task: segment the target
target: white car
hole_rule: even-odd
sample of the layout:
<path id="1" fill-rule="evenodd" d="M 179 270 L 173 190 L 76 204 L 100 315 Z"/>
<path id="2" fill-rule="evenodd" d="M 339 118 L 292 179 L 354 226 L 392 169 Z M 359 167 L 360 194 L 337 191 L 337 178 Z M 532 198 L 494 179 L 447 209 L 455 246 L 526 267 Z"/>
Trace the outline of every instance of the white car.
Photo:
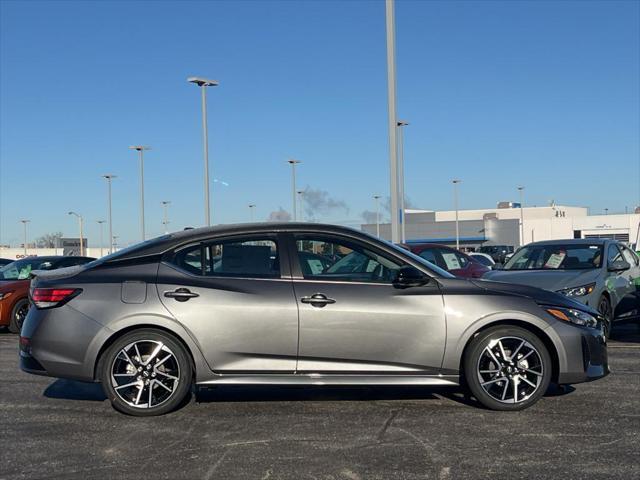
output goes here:
<path id="1" fill-rule="evenodd" d="M 487 254 L 479 252 L 469 252 L 468 255 L 479 262 L 480 263 L 491 269 L 495 266 L 495 262 L 491 256 Z"/>

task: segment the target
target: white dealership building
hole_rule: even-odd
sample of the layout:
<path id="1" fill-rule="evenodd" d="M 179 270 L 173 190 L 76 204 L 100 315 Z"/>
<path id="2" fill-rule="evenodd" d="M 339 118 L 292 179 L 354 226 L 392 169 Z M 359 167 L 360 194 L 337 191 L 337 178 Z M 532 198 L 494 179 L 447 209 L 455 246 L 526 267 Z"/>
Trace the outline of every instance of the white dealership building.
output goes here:
<path id="1" fill-rule="evenodd" d="M 488 209 L 458 210 L 460 244 L 474 249 L 481 245 L 510 245 L 517 246 L 534 241 L 581 238 L 613 238 L 634 245 L 640 244 L 640 212 L 628 214 L 589 215 L 588 208 L 560 205 L 520 208 L 519 204 L 501 202 L 498 208 Z M 419 241 L 455 244 L 456 229 L 455 225 L 456 211 L 434 211 L 413 209 L 405 211 L 405 241 Z M 390 223 L 380 223 L 380 236 L 390 240 Z M 375 234 L 379 227 L 374 223 L 361 225 L 364 231 Z"/>

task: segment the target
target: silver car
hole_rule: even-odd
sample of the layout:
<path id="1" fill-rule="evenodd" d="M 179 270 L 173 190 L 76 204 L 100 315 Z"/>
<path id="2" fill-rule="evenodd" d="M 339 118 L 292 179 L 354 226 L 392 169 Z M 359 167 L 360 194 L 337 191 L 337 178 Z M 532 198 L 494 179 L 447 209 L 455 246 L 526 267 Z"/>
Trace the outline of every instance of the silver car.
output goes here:
<path id="1" fill-rule="evenodd" d="M 31 373 L 101 383 L 114 408 L 131 415 L 157 415 L 176 409 L 189 398 L 192 384 L 207 386 L 230 384 L 467 386 L 482 405 L 497 410 L 521 410 L 538 401 L 552 381 L 563 385 L 598 379 L 608 374 L 607 354 L 601 318 L 596 311 L 565 296 L 529 287 L 459 279 L 407 251 L 353 229 L 327 225 L 286 223 L 241 225 L 190 230 L 153 239 L 80 267 L 37 274 L 31 285 L 31 307 L 20 336 L 20 368 Z"/>
<path id="2" fill-rule="evenodd" d="M 640 288 L 640 258 L 625 245 L 615 240 L 603 239 L 575 239 L 538 242 L 532 243 L 518 250 L 502 269 L 484 274 L 483 279 L 533 286 L 557 292 L 597 309 L 605 318 L 605 331 L 608 336 L 614 319 L 637 314 Z M 628 299 L 626 312 L 621 309 L 624 299 Z"/>

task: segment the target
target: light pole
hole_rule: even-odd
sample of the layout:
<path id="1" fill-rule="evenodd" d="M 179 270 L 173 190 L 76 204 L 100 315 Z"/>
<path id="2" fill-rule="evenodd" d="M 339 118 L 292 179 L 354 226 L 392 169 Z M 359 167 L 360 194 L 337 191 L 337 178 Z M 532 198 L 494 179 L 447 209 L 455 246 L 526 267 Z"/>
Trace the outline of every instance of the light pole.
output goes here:
<path id="1" fill-rule="evenodd" d="M 299 198 L 300 212 L 300 221 L 304 221 L 304 195 L 305 191 L 299 190 L 298 189 L 297 194 Z"/>
<path id="2" fill-rule="evenodd" d="M 405 210 L 405 195 L 404 172 L 404 152 L 403 127 L 404 127 L 410 124 L 405 121 L 400 120 L 397 122 L 398 132 L 398 144 L 399 148 L 398 161 L 398 180 L 399 186 L 398 191 L 400 206 L 400 208 L 401 241 L 404 243 L 406 239 Z"/>
<path id="3" fill-rule="evenodd" d="M 381 197 L 380 195 L 374 195 L 373 198 L 375 200 L 376 222 L 376 234 L 379 239 L 380 237 L 380 203 L 379 201 Z"/>
<path id="4" fill-rule="evenodd" d="M 605 215 L 608 215 L 608 211 L 609 209 L 608 208 L 604 208 Z"/>
<path id="5" fill-rule="evenodd" d="M 199 77 L 190 77 L 186 80 L 197 85 L 201 88 L 202 115 L 203 137 L 204 159 L 204 184 L 205 196 L 204 200 L 205 204 L 205 220 L 206 226 L 211 226 L 210 201 L 209 170 L 208 149 L 208 138 L 207 115 L 206 92 L 206 87 L 213 86 L 218 86 L 219 82 L 215 80 L 211 80 Z"/>
<path id="6" fill-rule="evenodd" d="M 303 162 L 293 159 L 289 159 L 287 162 L 291 165 L 292 179 L 292 197 L 293 217 L 293 221 L 297 221 L 297 214 L 296 183 L 296 165 Z"/>
<path id="7" fill-rule="evenodd" d="M 249 204 L 248 206 L 250 213 L 250 221 L 253 222 L 254 222 L 254 212 L 256 205 L 254 204 Z"/>
<path id="8" fill-rule="evenodd" d="M 69 211 L 68 214 L 76 216 L 78 219 L 79 224 L 80 244 L 80 256 L 84 256 L 84 249 L 83 228 L 83 217 L 79 214 L 73 211 Z"/>
<path id="9" fill-rule="evenodd" d="M 100 257 L 104 256 L 103 255 L 103 246 L 104 248 L 103 239 L 103 225 L 105 222 L 105 220 L 97 220 L 98 225 L 99 223 L 100 229 Z"/>
<path id="10" fill-rule="evenodd" d="M 386 32 L 387 54 L 388 100 L 388 119 L 389 141 L 390 185 L 391 235 L 391 241 L 395 243 L 399 243 L 401 235 L 399 220 L 398 173 L 397 148 L 397 125 L 396 102 L 396 77 L 395 54 L 395 33 L 394 0 L 385 0 L 386 12 Z"/>
<path id="11" fill-rule="evenodd" d="M 169 201 L 162 201 L 161 203 L 163 207 L 163 223 L 165 230 L 165 234 L 168 233 L 168 229 L 167 225 L 170 223 L 168 219 L 168 207 L 171 202 Z"/>
<path id="12" fill-rule="evenodd" d="M 110 245 L 109 249 L 109 253 L 113 253 L 114 249 L 113 241 L 112 220 L 112 180 L 117 177 L 111 174 L 106 174 L 101 176 L 106 179 L 108 186 L 108 213 L 109 233 Z"/>
<path id="13" fill-rule="evenodd" d="M 27 224 L 31 221 L 27 219 L 23 219 L 19 221 L 23 224 L 24 237 L 24 241 L 23 245 L 24 251 L 24 255 L 26 258 L 27 254 Z"/>
<path id="14" fill-rule="evenodd" d="M 135 146 L 130 146 L 129 149 L 135 150 L 139 152 L 140 183 L 140 214 L 141 238 L 143 242 L 145 239 L 145 226 L 144 203 L 144 151 L 152 149 L 151 147 L 139 145 Z"/>
<path id="15" fill-rule="evenodd" d="M 523 203 L 523 199 L 524 186 L 520 186 L 517 188 L 520 194 L 520 218 L 521 240 L 521 246 L 524 246 L 525 242 L 524 231 L 524 218 L 523 209 L 524 205 Z"/>
<path id="16" fill-rule="evenodd" d="M 118 240 L 119 236 L 115 235 L 113 236 L 112 237 L 112 244 L 115 252 L 115 248 L 117 248 L 117 238 Z"/>
<path id="17" fill-rule="evenodd" d="M 459 250 L 460 246 L 459 223 L 458 195 L 458 184 L 461 183 L 461 180 L 457 179 L 452 180 L 454 191 L 454 199 L 455 217 L 456 239 L 456 249 Z"/>

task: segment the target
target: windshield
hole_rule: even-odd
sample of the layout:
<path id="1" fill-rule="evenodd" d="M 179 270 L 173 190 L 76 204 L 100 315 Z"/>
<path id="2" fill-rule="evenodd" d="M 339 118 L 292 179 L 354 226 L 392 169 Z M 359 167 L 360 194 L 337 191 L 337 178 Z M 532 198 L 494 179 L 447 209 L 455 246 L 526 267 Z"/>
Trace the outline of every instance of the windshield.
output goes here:
<path id="1" fill-rule="evenodd" d="M 32 270 L 47 270 L 52 268 L 53 263 L 50 259 L 34 257 L 31 257 L 13 262 L 6 265 L 0 269 L 0 281 L 24 280 L 29 278 Z"/>
<path id="2" fill-rule="evenodd" d="M 504 270 L 583 270 L 600 268 L 603 260 L 603 249 L 601 245 L 577 244 L 555 244 L 553 245 L 532 245 L 521 248 L 504 266 Z"/>

